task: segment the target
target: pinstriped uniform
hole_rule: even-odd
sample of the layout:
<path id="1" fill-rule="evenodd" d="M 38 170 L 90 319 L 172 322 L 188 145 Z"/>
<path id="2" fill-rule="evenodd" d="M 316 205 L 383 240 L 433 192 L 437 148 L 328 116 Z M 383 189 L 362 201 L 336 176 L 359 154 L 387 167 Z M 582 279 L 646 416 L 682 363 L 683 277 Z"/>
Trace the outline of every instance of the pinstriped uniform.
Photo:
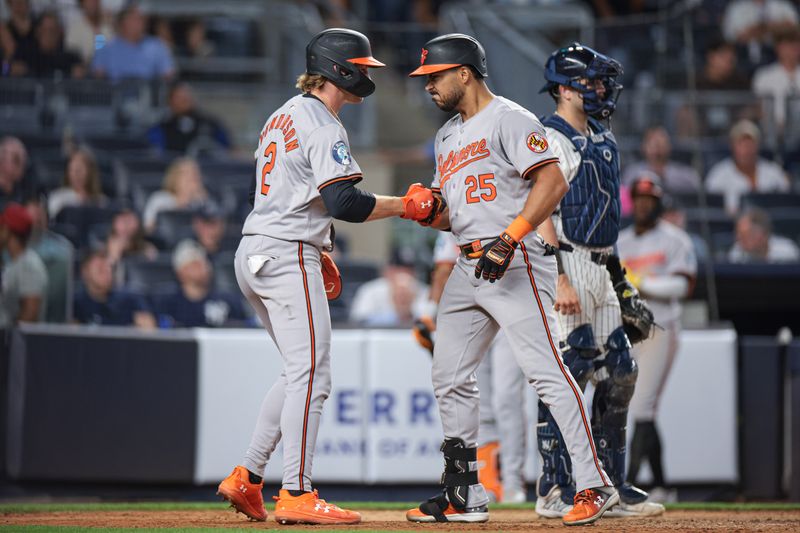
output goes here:
<path id="1" fill-rule="evenodd" d="M 523 239 L 503 278 L 494 283 L 474 278 L 476 260 L 460 255 L 445 287 L 437 315 L 437 339 L 432 370 L 432 380 L 439 407 L 445 438 L 461 438 L 468 447 L 477 447 L 479 423 L 479 395 L 475 372 L 499 329 L 503 329 L 517 364 L 526 378 L 549 405 L 562 431 L 572 459 L 579 490 L 611 484 L 603 470 L 594 445 L 585 398 L 562 360 L 553 329 L 556 323 L 553 307 L 556 272 L 555 257 L 544 255 L 544 242 L 533 231 Z M 485 244 L 502 232 L 521 211 L 532 185 L 526 178 L 536 167 L 556 162 L 556 156 L 549 150 L 543 126 L 536 116 L 511 101 L 497 97 L 465 123 L 458 114 L 438 131 L 435 146 L 437 165 L 432 188 L 440 188 L 450 210 L 451 229 L 458 244 L 463 245 L 478 240 Z M 481 485 L 471 485 L 469 506 L 478 506 L 489 502 Z"/>
<path id="2" fill-rule="evenodd" d="M 331 389 L 330 355 L 331 331 L 329 311 L 321 271 L 321 249 L 329 248 L 332 222 L 320 194 L 324 187 L 342 180 L 359 181 L 362 173 L 350 154 L 348 138 L 343 126 L 321 101 L 308 95 L 300 95 L 292 98 L 268 118 L 262 130 L 256 152 L 258 180 L 254 207 L 243 225 L 243 237 L 235 256 L 235 273 L 240 288 L 280 351 L 283 361 L 283 371 L 264 399 L 243 465 L 251 472 L 261 476 L 268 460 L 281 438 L 284 445 L 283 489 L 310 491 L 313 457 L 323 404 Z"/>
<path id="3" fill-rule="evenodd" d="M 565 234 L 560 216 L 554 214 L 552 218 L 559 241 L 570 244 L 573 248 L 573 253 L 565 252 L 561 254 L 564 269 L 579 297 L 581 308 L 581 314 L 569 315 L 558 314 L 559 340 L 564 343 L 569 333 L 582 324 L 591 324 L 598 346 L 602 350 L 609 334 L 621 325 L 620 307 L 609 274 L 604 265 L 599 265 L 591 261 L 591 252 L 611 252 L 614 248 L 590 248 L 573 243 Z M 560 132 L 548 127 L 546 133 L 552 148 L 559 158 L 559 165 L 566 179 L 571 182 L 575 177 L 581 164 L 581 157 L 570 140 Z"/>

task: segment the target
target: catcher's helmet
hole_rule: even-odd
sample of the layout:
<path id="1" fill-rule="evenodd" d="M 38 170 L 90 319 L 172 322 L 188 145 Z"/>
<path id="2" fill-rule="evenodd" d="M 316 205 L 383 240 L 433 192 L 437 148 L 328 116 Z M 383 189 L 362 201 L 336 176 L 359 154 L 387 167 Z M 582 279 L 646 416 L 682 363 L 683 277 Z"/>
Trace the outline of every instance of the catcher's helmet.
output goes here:
<path id="1" fill-rule="evenodd" d="M 485 52 L 481 44 L 474 38 L 464 34 L 454 33 L 440 36 L 428 41 L 423 47 L 420 60 L 420 66 L 409 75 L 411 77 L 431 74 L 464 65 L 472 66 L 482 78 L 488 77 Z"/>
<path id="2" fill-rule="evenodd" d="M 589 115 L 598 119 L 605 119 L 611 116 L 615 109 L 617 100 L 623 88 L 615 79 L 623 73 L 622 65 L 615 60 L 579 43 L 575 42 L 569 46 L 555 51 L 547 60 L 544 73 L 546 83 L 540 92 L 551 92 L 560 85 L 568 86 L 582 93 L 584 104 L 584 111 Z M 584 85 L 583 80 L 600 80 L 605 88 L 605 93 L 602 98 L 598 94 L 596 89 L 592 84 Z"/>
<path id="3" fill-rule="evenodd" d="M 386 66 L 372 57 L 370 42 L 365 35 L 353 30 L 341 28 L 333 28 L 318 33 L 308 44 L 306 50 L 306 73 L 321 75 L 328 79 L 338 87 L 360 97 L 367 97 L 375 91 L 375 85 L 369 77 L 359 72 L 358 65 L 363 65 L 369 67 L 381 67 Z"/>

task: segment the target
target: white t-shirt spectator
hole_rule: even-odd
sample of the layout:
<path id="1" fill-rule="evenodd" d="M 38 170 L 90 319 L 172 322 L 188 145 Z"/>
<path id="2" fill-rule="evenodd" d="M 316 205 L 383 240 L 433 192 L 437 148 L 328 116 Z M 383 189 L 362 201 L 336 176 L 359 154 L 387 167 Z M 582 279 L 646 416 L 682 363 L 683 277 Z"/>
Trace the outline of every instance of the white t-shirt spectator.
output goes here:
<path id="1" fill-rule="evenodd" d="M 790 73 L 778 62 L 758 68 L 755 72 L 753 82 L 753 90 L 758 96 L 774 98 L 774 116 L 777 124 L 781 126 L 786 122 L 787 104 L 786 99 L 790 96 L 800 96 L 800 66 Z"/>
<path id="2" fill-rule="evenodd" d="M 101 22 L 97 32 L 89 21 L 82 10 L 78 8 L 69 11 L 66 17 L 64 42 L 65 48 L 78 54 L 84 63 L 90 64 L 97 49 L 101 48 L 110 42 L 114 35 L 112 26 L 106 21 Z"/>
<path id="3" fill-rule="evenodd" d="M 46 294 L 48 278 L 46 269 L 41 259 L 33 250 L 27 249 L 14 260 L 9 260 L 2 270 L 2 289 L 0 293 L 0 328 L 7 328 L 15 324 L 20 311 L 20 299 L 30 297 L 41 297 L 41 303 L 39 313 L 39 320 L 43 319 L 46 313 Z"/>
<path id="4" fill-rule="evenodd" d="M 736 0 L 727 5 L 723 15 L 722 28 L 725 39 L 732 42 L 736 41 L 738 35 L 748 28 L 760 23 L 798 22 L 798 13 L 792 2 L 785 0 L 766 0 L 762 3 L 751 0 Z"/>
<path id="5" fill-rule="evenodd" d="M 379 278 L 363 284 L 356 292 L 350 313 L 350 320 L 366 326 L 383 327 L 403 325 L 402 318 L 398 316 L 393 303 L 390 284 L 386 278 Z M 413 316 L 421 316 L 424 312 L 428 297 L 429 289 L 427 285 L 415 281 L 416 285 L 416 295 L 411 309 Z"/>
<path id="6" fill-rule="evenodd" d="M 745 195 L 750 192 L 789 192 L 790 184 L 782 167 L 775 163 L 764 159 L 759 159 L 756 166 L 756 183 L 754 188 L 749 179 L 736 166 L 733 159 L 729 157 L 715 164 L 710 170 L 706 178 L 705 187 L 708 192 L 725 195 L 725 208 L 732 213 L 738 210 L 741 196 Z"/>
<path id="7" fill-rule="evenodd" d="M 729 252 L 728 256 L 729 262 L 738 263 L 766 262 L 768 263 L 788 263 L 800 261 L 800 250 L 794 242 L 787 238 L 773 235 L 769 238 L 767 255 L 766 260 L 757 259 L 742 249 L 737 242 Z"/>

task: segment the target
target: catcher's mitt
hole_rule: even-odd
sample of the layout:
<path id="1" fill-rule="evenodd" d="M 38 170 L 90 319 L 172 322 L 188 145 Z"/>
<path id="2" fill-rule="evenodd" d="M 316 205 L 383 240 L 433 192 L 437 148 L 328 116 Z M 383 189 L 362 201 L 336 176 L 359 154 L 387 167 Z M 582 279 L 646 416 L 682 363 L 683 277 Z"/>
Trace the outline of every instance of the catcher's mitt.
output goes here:
<path id="1" fill-rule="evenodd" d="M 623 327 L 628 338 L 632 345 L 649 338 L 654 324 L 654 315 L 640 295 L 637 289 L 627 280 L 623 280 L 614 286 L 620 304 Z"/>

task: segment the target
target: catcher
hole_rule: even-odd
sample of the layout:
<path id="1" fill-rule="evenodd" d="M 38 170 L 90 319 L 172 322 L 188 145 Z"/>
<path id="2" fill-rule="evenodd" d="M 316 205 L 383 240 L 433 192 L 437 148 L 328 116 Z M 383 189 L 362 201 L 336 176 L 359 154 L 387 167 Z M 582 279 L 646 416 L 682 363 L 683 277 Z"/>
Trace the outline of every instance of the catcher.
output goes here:
<path id="1" fill-rule="evenodd" d="M 615 79 L 622 74 L 622 66 L 615 60 L 577 43 L 553 52 L 546 64 L 544 92 L 550 93 L 556 104 L 556 112 L 543 120 L 548 140 L 570 185 L 552 218 L 559 243 L 558 259 L 559 271 L 555 309 L 559 312 L 560 342 L 564 361 L 582 389 L 591 380 L 595 387 L 592 415 L 592 429 L 598 453 L 620 496 L 620 503 L 608 511 L 607 516 L 650 516 L 662 513 L 665 507 L 647 501 L 648 494 L 625 482 L 627 414 L 637 377 L 637 366 L 630 352 L 631 342 L 637 342 L 649 336 L 653 318 L 634 287 L 626 281 L 614 248 L 619 233 L 620 215 L 620 174 L 619 155 L 614 135 L 604 122 L 613 114 L 622 87 Z M 537 440 L 543 463 L 543 471 L 537 483 L 537 514 L 549 518 L 562 517 L 571 509 L 575 490 L 569 454 L 548 406 L 540 401 Z"/>

